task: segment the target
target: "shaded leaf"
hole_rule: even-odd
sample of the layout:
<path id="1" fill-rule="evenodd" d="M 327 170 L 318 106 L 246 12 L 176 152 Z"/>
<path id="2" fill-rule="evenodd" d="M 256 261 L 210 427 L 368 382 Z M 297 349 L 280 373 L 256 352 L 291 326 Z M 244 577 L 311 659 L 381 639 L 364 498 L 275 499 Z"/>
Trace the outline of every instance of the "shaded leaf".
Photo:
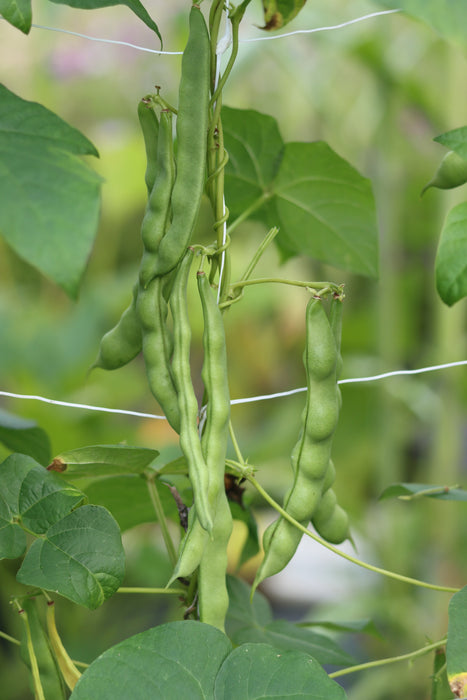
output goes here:
<path id="1" fill-rule="evenodd" d="M 318 662 L 303 652 L 293 651 L 280 652 L 275 648 L 266 644 L 244 644 L 233 651 L 225 660 L 219 672 L 215 686 L 215 700 L 257 700 L 265 698 L 279 698 L 311 700 L 341 700 L 346 697 L 343 688 L 330 679 Z"/>
<path id="2" fill-rule="evenodd" d="M 138 0 L 49 0 L 52 2 L 59 4 L 64 4 L 73 7 L 83 9 L 98 9 L 118 5 L 124 5 L 130 8 L 134 13 L 140 19 L 162 40 L 158 27 L 146 10 L 142 3 Z"/>
<path id="3" fill-rule="evenodd" d="M 389 8 L 400 9 L 414 17 L 426 23 L 430 26 L 440 35 L 446 39 L 463 44 L 467 44 L 467 5 L 464 0 L 451 0 L 441 3 L 437 0 L 377 0 L 378 4 Z"/>
<path id="4" fill-rule="evenodd" d="M 214 697 L 214 682 L 220 666 L 231 650 L 231 644 L 224 634 L 212 626 L 193 621 L 183 621 L 165 624 L 133 636 L 106 651 L 92 663 L 79 680 L 71 696 L 71 700 L 129 700 L 147 700 L 151 698 L 184 698 L 191 700 L 204 700 Z"/>
<path id="5" fill-rule="evenodd" d="M 64 473 L 66 477 L 91 477 L 114 476 L 124 474 L 142 474 L 160 454 L 157 450 L 123 445 L 95 445 L 76 449 L 64 452 L 57 456 L 48 469 Z"/>
<path id="6" fill-rule="evenodd" d="M 153 522 L 157 520 L 156 514 L 149 495 L 146 480 L 135 475 L 127 475 L 96 480 L 83 489 L 91 503 L 103 506 L 109 510 L 118 523 L 122 532 L 143 523 Z M 179 523 L 178 511 L 168 487 L 162 486 L 158 490 L 165 516 Z"/>
<path id="7" fill-rule="evenodd" d="M 223 114 L 225 138 L 230 160 L 226 167 L 226 199 L 233 219 L 248 212 L 251 217 L 264 222 L 268 227 L 277 225 L 280 230 L 275 240 L 284 257 L 306 255 L 332 265 L 360 274 L 376 277 L 378 268 L 378 246 L 375 207 L 370 183 L 325 143 L 289 143 L 284 146 L 275 120 L 252 110 L 236 110 L 224 108 Z"/>
<path id="8" fill-rule="evenodd" d="M 17 574 L 17 580 L 21 583 L 54 591 L 76 603 L 91 609 L 95 609 L 114 593 L 120 585 L 124 574 L 124 553 L 117 523 L 107 510 L 99 506 L 88 505 L 79 508 L 49 528 L 44 537 L 35 541 L 28 551 L 22 565 Z"/>
<path id="9" fill-rule="evenodd" d="M 391 485 L 384 490 L 380 495 L 379 500 L 398 497 L 404 500 L 409 500 L 414 498 L 427 497 L 443 500 L 467 501 L 467 491 L 455 487 L 441 486 L 429 484 L 411 483 L 400 483 Z"/>
<path id="10" fill-rule="evenodd" d="M 447 669 L 448 680 L 452 691 L 458 697 L 464 697 L 467 693 L 467 585 L 454 595 L 453 595 L 450 601 L 448 611 L 448 631 L 446 651 Z"/>
<path id="11" fill-rule="evenodd" d="M 47 433 L 32 420 L 27 420 L 10 413 L 0 408 L 0 440 L 10 451 L 29 455 L 41 464 L 46 465 L 50 459 L 50 441 Z"/>
<path id="12" fill-rule="evenodd" d="M 32 15 L 31 0 L 0 0 L 0 13 L 4 18 L 8 22 L 27 35 L 30 31 L 32 20 Z"/>
<path id="13" fill-rule="evenodd" d="M 307 0 L 262 0 L 265 25 L 262 29 L 269 30 L 278 29 L 287 24 L 295 17 L 304 6 Z"/>
<path id="14" fill-rule="evenodd" d="M 357 633 L 362 633 L 369 634 L 376 637 L 382 638 L 381 634 L 375 625 L 374 621 L 370 619 L 361 619 L 363 620 L 347 621 L 308 621 L 300 624 L 299 627 L 318 627 L 340 632 Z"/>
<path id="15" fill-rule="evenodd" d="M 59 285 L 72 297 L 76 297 L 97 229 L 100 201 L 100 178 L 77 155 L 88 154 L 97 155 L 95 148 L 82 134 L 41 105 L 22 99 L 0 84 L 0 232 L 16 253 Z"/>
<path id="16" fill-rule="evenodd" d="M 321 664 L 328 665 L 349 666 L 357 662 L 348 654 L 333 640 L 324 635 L 296 625 L 285 620 L 276 620 L 260 628 L 244 628 L 231 636 L 234 643 L 239 645 L 246 642 L 266 643 L 281 651 L 298 650 L 308 654 Z"/>
<path id="17" fill-rule="evenodd" d="M 446 657 L 445 650 L 441 648 L 435 651 L 434 657 L 432 681 L 431 696 L 431 700 L 451 700 L 453 697 L 449 684 L 447 676 L 446 663 Z"/>
<path id="18" fill-rule="evenodd" d="M 467 295 L 467 203 L 463 203 L 456 206 L 449 212 L 442 230 L 435 261 L 436 286 L 439 296 L 447 305 L 451 306 Z"/>
<path id="19" fill-rule="evenodd" d="M 229 596 L 229 606 L 226 621 L 226 633 L 232 640 L 239 630 L 246 628 L 255 627 L 262 628 L 272 621 L 272 612 L 268 601 L 262 594 L 256 591 L 252 602 L 250 600 L 250 588 L 246 582 L 237 577 L 229 576 L 227 578 L 227 588 Z"/>

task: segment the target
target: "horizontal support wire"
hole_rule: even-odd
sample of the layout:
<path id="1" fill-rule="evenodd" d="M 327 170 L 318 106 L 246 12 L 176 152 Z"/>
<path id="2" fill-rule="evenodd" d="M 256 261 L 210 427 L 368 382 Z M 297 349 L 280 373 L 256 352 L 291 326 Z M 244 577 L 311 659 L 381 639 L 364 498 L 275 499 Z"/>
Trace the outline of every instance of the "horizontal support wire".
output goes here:
<path id="1" fill-rule="evenodd" d="M 282 34 L 240 39 L 238 43 L 252 43 L 261 41 L 274 40 L 301 34 L 308 34 L 339 29 L 370 19 L 381 16 L 401 12 L 400 8 L 375 12 L 334 25 L 307 29 L 301 29 Z M 81 33 L 65 29 L 36 24 L 30 25 L 34 28 L 66 34 L 91 41 L 122 46 L 140 51 L 169 56 L 182 55 L 183 51 L 167 51 L 153 49 L 123 41 L 95 37 Z"/>
<path id="2" fill-rule="evenodd" d="M 29 395 L 3 391 L 0 391 L 0 396 L 20 399 L 33 400 L 64 407 L 118 414 L 161 420 L 166 420 L 166 416 L 121 409 L 114 409 L 84 404 L 61 401 L 48 398 L 36 395 Z M 397 370 L 367 377 L 342 379 L 337 382 L 341 385 L 376 381 L 396 376 L 414 375 L 467 365 L 467 360 L 460 361 L 442 364 L 410 370 Z M 299 393 L 306 392 L 307 387 L 302 387 L 292 390 L 265 395 L 230 400 L 231 405 L 245 404 L 289 396 Z"/>

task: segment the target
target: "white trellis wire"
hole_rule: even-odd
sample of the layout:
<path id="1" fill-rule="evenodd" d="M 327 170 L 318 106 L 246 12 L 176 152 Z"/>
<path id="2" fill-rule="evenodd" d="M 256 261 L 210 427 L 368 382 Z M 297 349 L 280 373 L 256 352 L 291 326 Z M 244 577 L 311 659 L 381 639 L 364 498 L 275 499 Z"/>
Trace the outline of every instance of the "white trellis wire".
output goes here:
<path id="1" fill-rule="evenodd" d="M 63 401 L 48 398 L 36 395 L 31 395 L 0 391 L 0 396 L 28 400 L 34 400 L 63 407 L 88 410 L 109 413 L 161 420 L 166 420 L 166 416 L 121 409 L 116 409 Z M 338 383 L 342 385 L 376 381 L 396 376 L 407 375 L 414 375 L 462 366 L 467 365 L 467 360 L 458 361 L 436 365 L 410 370 L 397 370 L 367 377 L 342 379 Z M 291 390 L 266 395 L 262 395 L 231 400 L 231 405 L 237 405 L 262 401 L 285 397 L 307 391 L 306 386 Z"/>

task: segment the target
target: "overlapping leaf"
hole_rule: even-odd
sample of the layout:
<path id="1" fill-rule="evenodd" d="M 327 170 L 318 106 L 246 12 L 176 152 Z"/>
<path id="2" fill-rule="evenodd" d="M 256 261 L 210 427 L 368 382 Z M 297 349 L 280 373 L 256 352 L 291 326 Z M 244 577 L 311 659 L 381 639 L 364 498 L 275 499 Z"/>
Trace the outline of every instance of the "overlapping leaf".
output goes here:
<path id="1" fill-rule="evenodd" d="M 40 463 L 46 465 L 50 459 L 50 441 L 46 432 L 35 423 L 37 422 L 19 417 L 0 408 L 0 440 L 7 448 L 13 452 L 19 452 L 31 456 Z"/>

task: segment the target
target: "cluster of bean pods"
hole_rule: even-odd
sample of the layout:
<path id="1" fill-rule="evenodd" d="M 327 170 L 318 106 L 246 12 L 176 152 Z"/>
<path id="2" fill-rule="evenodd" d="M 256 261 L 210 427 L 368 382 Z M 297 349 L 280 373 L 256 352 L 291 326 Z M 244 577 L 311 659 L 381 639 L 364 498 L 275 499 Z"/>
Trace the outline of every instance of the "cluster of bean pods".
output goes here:
<path id="1" fill-rule="evenodd" d="M 143 252 L 132 300 L 115 327 L 103 337 L 95 366 L 110 370 L 124 366 L 142 351 L 149 386 L 170 424 L 179 435 L 180 445 L 186 460 L 195 502 L 190 511 L 188 529 L 180 545 L 179 557 L 171 580 L 190 577 L 197 570 L 199 612 L 201 620 L 223 629 L 228 603 L 226 585 L 227 545 L 232 529 L 232 519 L 224 488 L 224 476 L 230 409 L 224 327 L 222 316 L 206 274 L 201 270 L 196 275 L 204 322 L 203 348 L 204 356 L 203 371 L 205 420 L 200 431 L 199 405 L 193 385 L 190 360 L 191 330 L 188 313 L 187 290 L 194 254 L 190 245 L 206 183 L 206 160 L 209 119 L 211 46 L 207 27 L 199 6 L 193 5 L 190 13 L 188 41 L 183 55 L 176 124 L 177 152 L 175 158 L 173 143 L 173 112 L 162 103 L 155 110 L 156 96 L 145 97 L 138 106 L 138 114 L 146 148 L 147 166 L 145 177 L 148 199 L 141 229 Z"/>
<path id="2" fill-rule="evenodd" d="M 307 396 L 299 439 L 292 452 L 293 484 L 285 496 L 283 509 L 306 528 L 311 521 L 316 530 L 326 540 L 338 545 L 349 536 L 347 513 L 338 505 L 333 486 L 335 476 L 335 470 L 331 457 L 332 438 L 337 424 L 341 401 L 337 379 L 341 364 L 340 345 L 342 302 L 338 297 L 332 299 L 329 317 L 320 298 L 312 297 L 308 303 L 306 313 L 306 342 L 304 361 L 307 379 Z M 303 533 L 282 515 L 265 530 L 263 539 L 264 557 L 253 584 L 253 590 L 266 578 L 280 572 L 294 555 Z"/>

